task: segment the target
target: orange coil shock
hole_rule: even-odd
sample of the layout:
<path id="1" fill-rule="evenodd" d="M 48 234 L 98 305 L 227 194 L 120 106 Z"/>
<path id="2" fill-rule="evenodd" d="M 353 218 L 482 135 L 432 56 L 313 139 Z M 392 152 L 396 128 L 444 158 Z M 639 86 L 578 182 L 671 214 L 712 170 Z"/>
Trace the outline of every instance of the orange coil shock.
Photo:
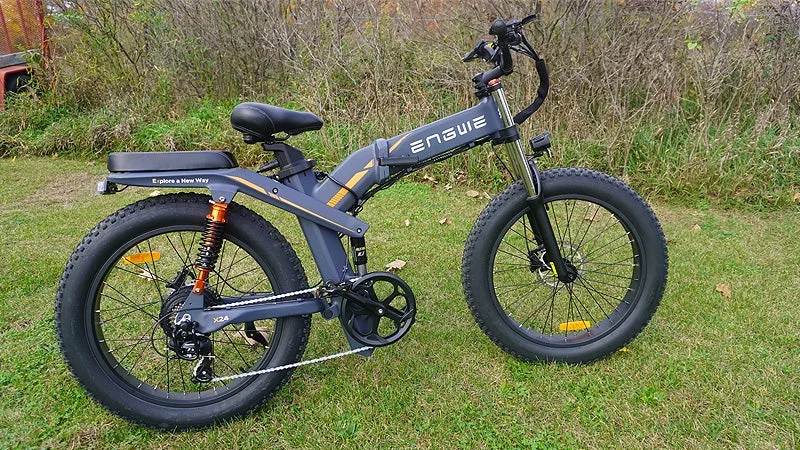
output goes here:
<path id="1" fill-rule="evenodd" d="M 209 275 L 214 269 L 215 264 L 219 255 L 223 239 L 224 224 L 226 223 L 226 216 L 228 204 L 223 202 L 213 202 L 210 213 L 206 216 L 206 222 L 205 229 L 201 238 L 197 258 L 195 265 L 198 270 L 198 276 L 194 283 L 193 293 L 198 294 L 203 294 Z"/>

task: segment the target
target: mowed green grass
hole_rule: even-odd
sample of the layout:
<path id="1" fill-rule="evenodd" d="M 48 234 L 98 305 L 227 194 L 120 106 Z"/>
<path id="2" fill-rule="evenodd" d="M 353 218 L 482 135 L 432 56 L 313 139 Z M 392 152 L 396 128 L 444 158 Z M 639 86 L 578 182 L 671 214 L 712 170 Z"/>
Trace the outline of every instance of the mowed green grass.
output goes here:
<path id="1" fill-rule="evenodd" d="M 414 288 L 420 311 L 410 334 L 396 345 L 377 350 L 370 359 L 352 356 L 298 369 L 285 389 L 250 417 L 208 430 L 178 434 L 159 432 L 131 425 L 96 406 L 73 380 L 62 360 L 54 334 L 53 297 L 63 265 L 82 236 L 97 222 L 121 206 L 150 195 L 152 189 L 129 189 L 115 196 L 92 197 L 94 183 L 103 178 L 104 164 L 56 159 L 0 159 L 0 448 L 17 447 L 366 448 L 586 448 L 717 447 L 796 448 L 800 445 L 800 257 L 800 214 L 796 209 L 770 213 L 688 209 L 660 204 L 654 205 L 669 240 L 670 278 L 662 304 L 650 325 L 624 351 L 589 366 L 523 363 L 504 353 L 481 333 L 464 303 L 460 280 L 461 254 L 469 228 L 487 200 L 466 197 L 464 185 L 445 190 L 442 184 L 400 184 L 371 200 L 360 217 L 371 224 L 368 242 L 371 269 L 378 270 L 397 257 L 408 262 L 400 274 Z M 318 277 L 294 217 L 242 197 L 243 201 L 276 225 L 300 253 L 312 284 Z M 338 323 L 315 319 L 306 359 L 347 349 Z M 729 285 L 733 295 L 727 299 L 714 289 L 719 282 Z"/>

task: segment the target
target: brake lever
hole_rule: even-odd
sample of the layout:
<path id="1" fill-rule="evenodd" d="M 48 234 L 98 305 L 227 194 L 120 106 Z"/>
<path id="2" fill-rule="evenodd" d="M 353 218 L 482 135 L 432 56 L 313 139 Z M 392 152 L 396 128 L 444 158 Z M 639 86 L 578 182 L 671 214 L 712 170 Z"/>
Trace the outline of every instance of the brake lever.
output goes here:
<path id="1" fill-rule="evenodd" d="M 493 60 L 495 56 L 496 50 L 493 46 L 491 42 L 487 42 L 483 40 L 480 40 L 473 49 L 473 50 L 463 56 L 462 61 L 467 62 L 478 58 L 482 59 L 487 62 Z"/>

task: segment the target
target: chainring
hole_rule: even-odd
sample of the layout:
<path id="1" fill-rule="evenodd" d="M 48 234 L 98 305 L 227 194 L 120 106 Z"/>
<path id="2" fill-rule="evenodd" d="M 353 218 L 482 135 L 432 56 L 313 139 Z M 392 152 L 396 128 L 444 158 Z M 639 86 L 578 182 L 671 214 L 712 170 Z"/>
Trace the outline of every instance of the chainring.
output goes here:
<path id="1" fill-rule="evenodd" d="M 416 304 L 414 295 L 407 283 L 397 276 L 386 272 L 373 272 L 359 278 L 350 288 L 347 292 L 343 293 L 342 312 L 343 323 L 345 328 L 355 340 L 365 345 L 376 347 L 389 345 L 395 343 L 407 334 L 415 320 Z"/>

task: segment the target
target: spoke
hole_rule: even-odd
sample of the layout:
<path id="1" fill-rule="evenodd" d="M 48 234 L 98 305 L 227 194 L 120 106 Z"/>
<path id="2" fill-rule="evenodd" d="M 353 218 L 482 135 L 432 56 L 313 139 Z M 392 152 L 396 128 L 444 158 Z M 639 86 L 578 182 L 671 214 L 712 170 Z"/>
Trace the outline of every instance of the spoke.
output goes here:
<path id="1" fill-rule="evenodd" d="M 577 304 L 581 306 L 587 314 L 591 320 L 591 324 L 595 324 L 599 323 L 593 316 L 591 312 L 580 299 L 574 291 L 572 285 L 567 285 L 569 291 L 571 296 L 573 296 Z M 605 316 L 605 317 L 609 317 L 608 316 L 600 305 L 595 302 Z M 583 321 L 582 315 L 581 320 Z"/>
<path id="2" fill-rule="evenodd" d="M 589 224 L 586 229 L 583 235 L 575 248 L 576 253 L 577 249 L 581 248 L 588 233 L 591 228 L 598 213 L 599 213 L 600 205 L 596 205 L 597 207 L 592 215 L 588 217 L 588 211 L 592 204 L 593 203 L 587 202 L 587 210 L 583 218 L 589 217 Z"/>
<path id="3" fill-rule="evenodd" d="M 192 232 L 192 239 L 187 249 L 184 241 L 182 232 L 178 232 L 179 236 L 181 240 L 182 245 L 185 251 L 185 257 L 182 259 L 187 262 L 188 267 L 194 267 L 193 265 L 189 264 L 190 258 L 191 253 L 194 246 L 195 239 L 198 232 Z M 198 277 L 192 268 L 192 274 L 194 278 Z"/>
<path id="4" fill-rule="evenodd" d="M 602 230 L 584 242 L 587 243 L 595 240 L 604 234 L 608 230 L 616 224 L 620 223 L 618 220 L 614 221 L 611 221 L 612 218 L 617 219 L 613 214 L 609 214 L 605 220 L 606 225 L 601 229 Z"/>
<path id="5" fill-rule="evenodd" d="M 567 323 L 571 322 L 572 312 L 572 304 L 573 304 L 572 300 L 572 296 L 570 296 L 569 299 L 568 311 L 567 318 Z M 568 327 L 566 327 L 564 331 L 564 333 L 565 341 L 568 334 Z"/>
<path id="6" fill-rule="evenodd" d="M 625 241 L 619 245 L 600 254 L 596 254 L 602 247 L 596 249 L 591 253 L 584 255 L 584 258 L 588 259 L 592 258 L 596 259 L 609 254 L 617 250 L 633 243 L 633 241 Z M 619 237 L 629 237 L 626 235 L 622 235 Z M 619 239 L 619 238 L 613 240 L 615 241 Z M 607 244 L 603 246 L 604 248 Z M 637 256 L 639 255 L 634 255 Z"/>
<path id="7" fill-rule="evenodd" d="M 143 313 L 155 320 L 159 320 L 158 317 L 148 312 L 143 309 L 129 298 L 115 288 L 104 281 L 103 285 L 108 287 L 128 301 L 129 303 L 124 302 L 121 300 L 116 298 L 109 295 L 104 292 L 101 292 L 100 295 L 108 298 L 112 300 L 116 301 L 121 304 L 126 305 Z M 153 304 L 149 302 L 148 304 Z"/>
<path id="8" fill-rule="evenodd" d="M 552 216 L 551 225 L 554 224 L 556 229 L 555 230 L 559 241 L 562 242 L 564 241 L 564 236 L 560 230 L 560 228 L 558 222 L 556 210 L 556 207 L 551 204 L 550 213 L 552 213 L 553 214 L 548 214 L 548 216 Z"/>
<path id="9" fill-rule="evenodd" d="M 221 265 L 224 258 L 224 254 L 227 242 L 227 240 L 223 240 L 223 241 L 216 264 Z M 219 294 L 219 291 L 217 291 L 217 286 L 220 282 L 221 278 L 219 270 L 216 270 L 211 274 L 216 277 L 216 282 L 212 283 L 211 284 L 214 290 Z"/>
<path id="10" fill-rule="evenodd" d="M 117 364 L 113 367 L 111 368 L 113 369 L 121 365 L 122 363 L 135 348 L 135 346 L 130 349 L 125 353 L 127 354 L 123 355 L 122 359 L 117 359 Z M 145 338 L 148 336 L 146 334 L 141 336 L 142 342 L 145 342 L 150 340 Z"/>
<path id="11" fill-rule="evenodd" d="M 182 360 L 176 360 L 178 365 L 181 382 L 184 395 L 187 393 L 187 388 L 184 373 Z"/>
<path id="12" fill-rule="evenodd" d="M 511 244 L 505 240 L 503 240 L 502 239 L 501 244 L 505 244 L 517 251 L 526 258 L 529 258 L 528 253 L 527 253 L 522 250 Z"/>
<path id="13" fill-rule="evenodd" d="M 152 262 L 153 267 L 152 272 L 154 276 L 154 280 L 153 280 L 160 298 L 163 299 L 165 298 L 162 292 L 158 282 L 156 281 L 159 277 L 157 272 L 155 259 Z M 148 251 L 152 258 L 152 248 L 150 243 L 150 239 L 147 240 Z M 149 271 L 149 265 L 145 260 L 145 263 Z M 138 244 L 137 247 L 138 249 Z"/>
<path id="14" fill-rule="evenodd" d="M 511 308 L 527 297 L 529 295 L 535 290 L 537 286 L 535 284 L 531 289 L 517 299 L 506 307 L 503 307 L 503 310 L 507 311 L 510 316 L 511 312 Z"/>
<path id="15" fill-rule="evenodd" d="M 218 272 L 228 271 L 228 275 L 234 266 L 248 258 L 251 255 L 245 254 L 244 256 L 237 260 L 235 258 L 237 252 L 238 252 L 239 248 L 237 245 L 237 247 L 232 258 L 230 258 L 234 261 L 230 264 L 226 266 L 221 269 L 218 269 Z M 227 275 L 226 278 L 227 280 Z"/>
<path id="16" fill-rule="evenodd" d="M 116 311 L 126 309 L 136 309 L 136 307 L 127 305 L 127 304 L 122 303 L 126 306 L 120 307 L 110 308 L 104 308 L 96 310 L 96 312 L 101 313 L 99 312 Z M 138 305 L 140 307 L 142 307 L 158 303 L 161 303 L 161 301 L 152 301 L 154 302 L 149 302 Z M 113 297 L 108 297 L 113 300 L 120 301 Z M 109 296 L 107 294 L 101 293 L 101 295 Z"/>
<path id="17" fill-rule="evenodd" d="M 529 263 L 529 261 L 527 257 L 524 258 L 519 256 L 515 254 L 510 253 L 498 247 L 498 249 L 497 250 L 502 253 L 504 253 L 512 257 L 525 261 Z"/>
<path id="18" fill-rule="evenodd" d="M 171 387 L 169 373 L 170 375 L 169 364 L 170 360 L 169 359 L 169 355 L 166 351 L 165 353 L 165 357 L 166 375 L 166 381 L 167 389 L 166 389 L 168 393 L 171 392 Z"/>
<path id="19" fill-rule="evenodd" d="M 127 349 L 134 347 L 138 345 L 143 342 L 148 342 L 151 340 L 147 339 L 143 339 L 139 340 L 133 339 L 130 341 L 134 341 L 134 343 L 130 344 L 121 345 L 112 349 L 110 347 L 107 351 L 108 353 L 112 353 L 112 354 L 120 350 Z"/>
<path id="20" fill-rule="evenodd" d="M 565 226 L 568 239 L 568 241 L 571 245 L 573 241 L 572 240 L 571 228 L 570 226 L 575 207 L 577 203 L 577 202 L 573 200 L 572 203 L 572 208 L 568 211 L 567 218 L 567 223 Z"/>
<path id="21" fill-rule="evenodd" d="M 187 260 L 182 258 L 180 253 L 170 238 L 169 233 L 167 233 L 163 235 L 175 253 L 175 254 L 181 261 L 184 268 L 188 267 L 188 265 L 189 265 Z"/>
<path id="22" fill-rule="evenodd" d="M 126 312 L 107 318 L 105 318 L 99 322 L 101 323 L 99 324 L 103 325 L 121 317 L 124 317 L 129 315 L 131 311 L 127 312 Z M 100 311 L 102 314 L 102 310 L 97 310 Z"/>
<path id="23" fill-rule="evenodd" d="M 131 366 L 127 371 L 132 374 L 132 372 L 142 357 L 149 347 L 150 346 L 144 346 Z"/>
<path id="24" fill-rule="evenodd" d="M 268 276 L 266 276 L 264 277 L 249 288 L 246 292 L 255 292 L 255 288 L 262 284 L 264 281 L 268 281 L 269 283 L 269 279 Z"/>
<path id="25" fill-rule="evenodd" d="M 640 265 L 633 263 L 625 264 L 621 263 L 632 258 L 626 257 L 624 259 L 610 263 L 594 261 L 585 261 L 582 263 L 586 265 L 591 264 L 608 266 L 612 266 L 633 267 L 637 267 Z M 638 255 L 633 255 L 634 258 L 638 257 Z"/>
<path id="26" fill-rule="evenodd" d="M 526 247 L 527 253 L 529 256 L 531 251 L 530 248 L 529 243 L 529 239 L 527 236 L 526 220 L 526 216 L 524 213 L 522 216 L 523 231 Z M 531 230 L 531 235 L 533 235 L 533 230 L 532 232 Z M 532 226 L 531 229 L 532 230 Z"/>
<path id="27" fill-rule="evenodd" d="M 589 284 L 581 277 L 576 278 L 586 289 L 591 291 L 599 295 L 610 298 L 619 302 L 623 302 L 623 298 L 617 297 L 605 292 L 600 291 Z M 610 302 L 608 303 L 613 306 Z M 629 302 L 625 302 L 626 304 Z"/>
<path id="28" fill-rule="evenodd" d="M 629 291 L 633 291 L 630 287 L 626 286 L 617 285 L 602 281 L 593 278 L 589 278 L 585 276 L 581 275 L 580 278 L 591 283 L 598 283 L 602 285 L 608 286 L 620 289 L 625 289 Z"/>
<path id="29" fill-rule="evenodd" d="M 259 267 L 255 267 L 250 269 L 233 276 L 225 279 L 225 284 L 229 285 L 230 287 L 230 281 L 250 273 L 262 269 Z"/>
<path id="30" fill-rule="evenodd" d="M 222 296 L 221 295 L 221 293 L 225 286 L 228 282 L 230 275 L 230 273 L 232 269 L 234 264 L 232 262 L 227 268 L 227 270 L 224 281 L 224 284 L 221 285 L 219 290 L 217 291 L 218 295 Z M 233 257 L 232 255 L 231 260 L 236 261 L 236 255 L 237 255 L 240 248 L 237 246 L 235 247 Z M 220 273 L 222 272 L 221 270 Z"/>
<path id="31" fill-rule="evenodd" d="M 594 302 L 600 307 L 600 305 L 593 293 L 585 284 L 580 278 L 577 278 L 578 282 L 582 285 Z M 607 303 L 610 306 L 616 309 L 617 306 L 610 302 L 603 295 L 603 301 Z M 601 306 L 601 311 L 602 309 L 605 315 L 605 312 Z M 606 317 L 608 317 L 608 314 L 606 314 Z"/>
<path id="32" fill-rule="evenodd" d="M 520 263 L 513 262 L 515 263 L 503 262 L 495 262 L 495 265 L 507 265 L 523 267 L 529 267 L 530 265 L 530 263 L 526 264 Z"/>
<path id="33" fill-rule="evenodd" d="M 237 347 L 236 347 L 227 330 L 223 329 L 221 329 L 222 332 L 233 347 L 236 352 L 239 356 L 244 364 L 243 370 L 247 370 L 251 365 L 245 358 L 241 353 Z"/>
<path id="34" fill-rule="evenodd" d="M 220 340 L 214 339 L 210 340 L 214 343 L 218 343 L 222 345 L 234 345 L 234 346 L 246 348 L 251 349 L 253 346 L 249 344 L 245 343 L 232 343 Z"/>
<path id="35" fill-rule="evenodd" d="M 523 284 L 512 285 L 508 285 L 500 286 L 500 288 L 502 288 L 512 287 L 512 288 L 501 293 L 497 293 L 497 287 L 495 287 L 495 296 L 498 297 L 523 288 L 532 285 L 537 285 L 534 283 L 521 283 Z"/>
<path id="36" fill-rule="evenodd" d="M 629 276 L 618 275 L 605 272 L 589 270 L 584 270 L 581 272 L 586 273 L 591 273 L 618 278 L 634 281 L 638 281 L 638 278 L 632 278 Z"/>
<path id="37" fill-rule="evenodd" d="M 227 367 L 230 371 L 232 375 L 234 374 L 238 374 L 242 372 L 242 370 L 233 368 L 231 365 L 229 365 L 225 359 L 217 357 L 218 358 L 214 358 L 215 363 L 216 362 L 220 362 Z"/>
<path id="38" fill-rule="evenodd" d="M 597 322 L 589 311 L 578 298 L 574 293 L 571 286 L 567 285 L 570 295 L 571 303 L 574 297 L 576 304 L 576 311 L 581 322 L 585 325 L 586 321 L 580 311 L 579 305 L 585 310 L 591 320 L 592 325 Z M 566 327 L 565 334 L 570 330 Z"/>
<path id="39" fill-rule="evenodd" d="M 542 332 L 544 332 L 546 327 L 548 316 L 550 320 L 550 325 L 549 330 L 547 334 L 553 334 L 554 327 L 553 323 L 555 312 L 555 294 L 551 297 L 550 302 L 550 307 L 549 307 L 547 315 L 545 316 L 545 320 L 542 328 Z M 543 335 L 545 333 L 539 333 Z"/>
<path id="40" fill-rule="evenodd" d="M 531 318 L 540 311 L 543 306 L 548 302 L 547 298 L 542 304 L 521 322 L 519 326 L 521 327 Z M 553 287 L 549 300 L 552 302 L 555 298 L 555 296 L 559 289 L 558 287 L 560 282 L 557 281 L 555 287 Z"/>
<path id="41" fill-rule="evenodd" d="M 496 274 L 511 271 L 516 271 L 529 272 L 529 268 L 527 267 L 522 268 L 518 267 L 512 267 L 510 268 L 493 271 L 493 274 Z"/>
<path id="42" fill-rule="evenodd" d="M 596 248 L 589 252 L 587 252 L 587 255 L 592 253 L 609 245 L 623 237 L 628 236 L 628 232 L 624 232 L 617 237 L 609 241 L 597 248 Z M 594 241 L 602 235 L 611 228 L 614 224 L 619 222 L 614 222 L 616 223 L 611 223 L 608 227 L 604 228 L 601 232 L 589 239 L 586 243 Z"/>
<path id="43" fill-rule="evenodd" d="M 129 273 L 143 279 L 148 279 L 148 277 L 141 274 L 124 268 L 116 265 L 113 268 L 121 271 Z M 167 281 L 169 280 L 162 280 L 164 279 L 158 281 L 162 281 L 165 283 L 169 282 Z M 142 270 L 146 270 L 135 264 L 133 265 L 135 265 Z M 151 273 L 153 276 L 155 275 Z"/>

